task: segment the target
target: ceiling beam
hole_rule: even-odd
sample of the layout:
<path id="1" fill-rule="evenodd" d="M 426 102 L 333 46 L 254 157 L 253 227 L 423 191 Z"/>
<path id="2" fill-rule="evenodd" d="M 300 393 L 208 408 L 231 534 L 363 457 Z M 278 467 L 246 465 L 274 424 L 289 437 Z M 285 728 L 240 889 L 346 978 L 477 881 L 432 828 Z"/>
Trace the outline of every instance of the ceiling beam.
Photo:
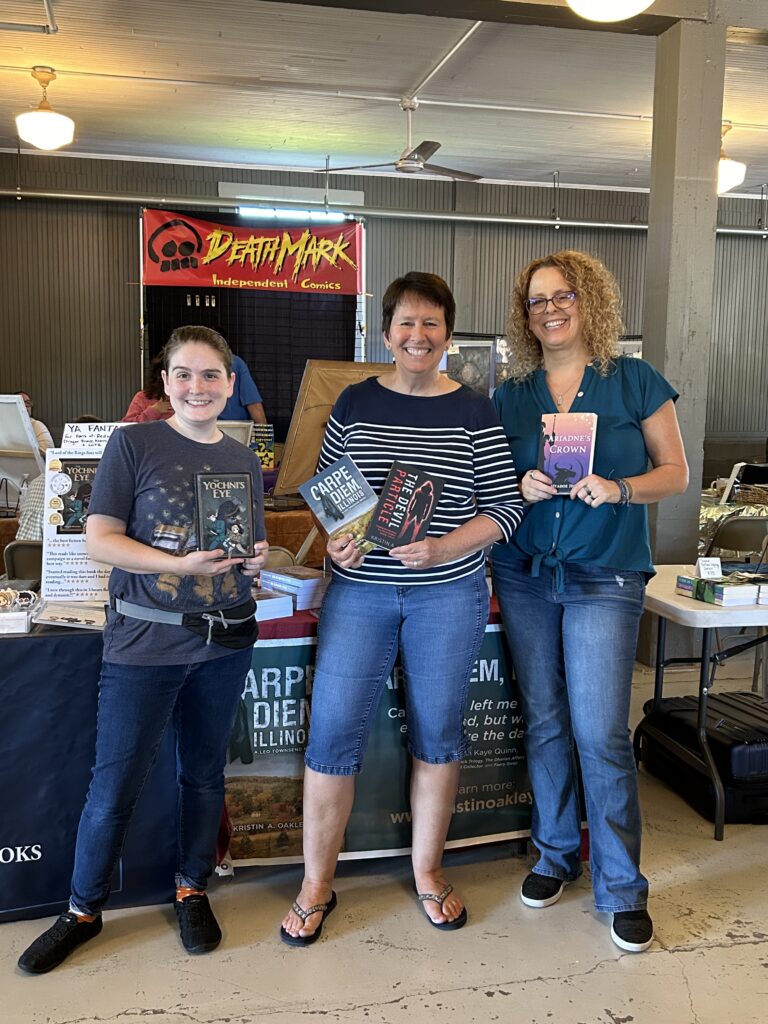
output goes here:
<path id="1" fill-rule="evenodd" d="M 659 35 L 680 19 L 702 21 L 709 20 L 710 0 L 657 0 L 649 11 L 625 22 L 605 24 L 586 21 L 574 13 L 564 0 L 455 0 L 312 0 L 313 6 L 341 9 L 360 10 L 384 13 L 432 16 L 472 21 L 494 22 L 599 31 L 607 31 L 645 35 Z M 290 3 L 304 4 L 307 0 L 286 0 Z M 285 2 L 285 0 L 271 0 L 271 2 Z"/>
<path id="2" fill-rule="evenodd" d="M 397 14 L 411 14 L 464 20 L 521 24 L 645 35 L 659 35 L 680 20 L 718 23 L 746 33 L 768 32 L 768 2 L 764 0 L 656 0 L 648 11 L 624 22 L 603 24 L 587 21 L 576 15 L 568 6 L 565 0 L 449 0 L 311 0 L 312 6 Z M 307 0 L 267 0 L 267 2 L 283 2 L 305 4 Z"/>

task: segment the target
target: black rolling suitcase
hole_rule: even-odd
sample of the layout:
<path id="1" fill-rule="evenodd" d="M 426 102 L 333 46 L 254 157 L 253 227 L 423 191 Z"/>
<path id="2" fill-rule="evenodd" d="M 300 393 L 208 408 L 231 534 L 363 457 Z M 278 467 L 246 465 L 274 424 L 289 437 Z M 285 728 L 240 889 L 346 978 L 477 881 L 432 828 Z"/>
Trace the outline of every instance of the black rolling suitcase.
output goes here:
<path id="1" fill-rule="evenodd" d="M 706 729 L 709 746 L 725 789 L 725 823 L 768 823 L 768 701 L 755 692 L 708 694 Z M 652 699 L 644 705 L 645 717 L 635 731 L 635 750 L 638 761 L 677 792 L 699 813 L 711 821 L 715 821 L 715 796 L 712 781 L 674 753 L 676 744 L 690 751 L 698 752 L 697 724 L 698 696 L 661 698 L 656 711 Z M 659 733 L 670 742 L 669 746 L 657 739 Z"/>

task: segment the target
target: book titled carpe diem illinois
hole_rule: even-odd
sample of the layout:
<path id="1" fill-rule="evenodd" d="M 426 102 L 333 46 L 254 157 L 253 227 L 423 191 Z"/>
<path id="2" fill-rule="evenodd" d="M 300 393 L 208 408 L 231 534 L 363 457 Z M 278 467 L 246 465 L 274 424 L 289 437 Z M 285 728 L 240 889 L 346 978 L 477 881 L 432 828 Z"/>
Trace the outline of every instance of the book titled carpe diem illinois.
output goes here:
<path id="1" fill-rule="evenodd" d="M 544 413 L 541 417 L 541 432 L 537 468 L 549 476 L 558 492 L 566 495 L 573 485 L 592 472 L 597 421 L 597 414 L 586 412 L 569 412 L 565 413 Z"/>
<path id="2" fill-rule="evenodd" d="M 319 526 L 331 538 L 348 534 L 353 536 L 357 548 L 365 554 L 374 547 L 363 538 L 377 501 L 377 496 L 349 455 L 344 456 L 311 478 L 298 488 Z"/>
<path id="3" fill-rule="evenodd" d="M 227 559 L 254 555 L 254 524 L 252 494 L 252 481 L 249 473 L 195 473 L 198 548 L 202 550 L 224 550 Z"/>
<path id="4" fill-rule="evenodd" d="M 377 547 L 391 549 L 423 539 L 426 535 L 444 484 L 444 480 L 404 464 L 395 461 L 386 480 L 365 536 Z"/>

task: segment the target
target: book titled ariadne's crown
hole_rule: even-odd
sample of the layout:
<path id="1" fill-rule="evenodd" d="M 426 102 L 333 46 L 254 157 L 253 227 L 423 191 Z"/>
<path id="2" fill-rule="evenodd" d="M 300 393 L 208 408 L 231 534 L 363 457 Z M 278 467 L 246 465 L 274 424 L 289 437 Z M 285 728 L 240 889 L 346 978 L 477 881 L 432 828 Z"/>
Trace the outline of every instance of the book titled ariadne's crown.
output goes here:
<path id="1" fill-rule="evenodd" d="M 307 504 L 318 524 L 330 538 L 348 533 L 354 537 L 357 548 L 366 554 L 374 545 L 363 539 L 377 501 L 377 496 L 349 455 L 345 455 L 297 488 Z"/>
<path id="2" fill-rule="evenodd" d="M 539 448 L 538 469 L 549 475 L 558 493 L 568 493 L 573 485 L 592 472 L 597 418 L 596 413 L 544 413 L 541 417 L 541 435 Z"/>

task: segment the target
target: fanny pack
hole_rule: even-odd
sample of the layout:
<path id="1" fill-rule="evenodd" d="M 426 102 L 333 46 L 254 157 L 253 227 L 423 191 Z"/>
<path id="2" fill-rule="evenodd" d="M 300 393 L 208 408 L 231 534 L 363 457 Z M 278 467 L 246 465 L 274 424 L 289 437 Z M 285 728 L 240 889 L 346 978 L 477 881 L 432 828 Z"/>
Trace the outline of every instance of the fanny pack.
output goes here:
<path id="1" fill-rule="evenodd" d="M 181 613 L 139 605 L 114 597 L 110 602 L 110 607 L 118 613 L 132 618 L 182 626 L 197 635 L 205 638 L 206 645 L 213 643 L 229 649 L 243 649 L 254 645 L 258 637 L 258 624 L 255 617 L 256 605 L 252 598 L 237 606 L 221 610 L 199 613 Z"/>

